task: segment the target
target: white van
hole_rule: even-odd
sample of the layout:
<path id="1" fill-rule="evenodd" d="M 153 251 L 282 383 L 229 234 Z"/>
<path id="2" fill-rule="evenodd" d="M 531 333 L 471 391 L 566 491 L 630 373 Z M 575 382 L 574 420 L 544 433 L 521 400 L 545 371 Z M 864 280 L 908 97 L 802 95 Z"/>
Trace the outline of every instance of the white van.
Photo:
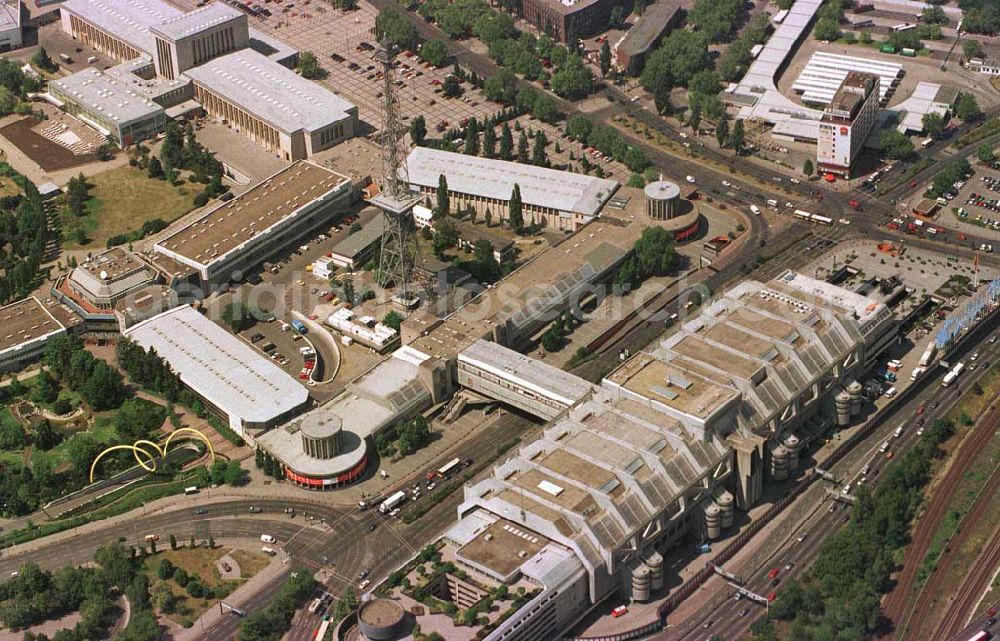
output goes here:
<path id="1" fill-rule="evenodd" d="M 900 426 L 895 429 L 893 433 L 894 438 L 899 438 L 903 432 L 903 428 L 904 427 Z"/>
<path id="2" fill-rule="evenodd" d="M 774 199 L 768 199 L 766 202 L 767 206 L 773 209 L 777 209 L 778 207 L 778 201 Z"/>
<path id="3" fill-rule="evenodd" d="M 895 387 L 893 386 L 884 392 L 884 396 L 887 398 L 891 398 L 896 395 L 897 391 Z"/>
<path id="4" fill-rule="evenodd" d="M 272 535 L 266 534 L 262 534 L 260 537 L 261 542 L 267 544 L 273 544 L 276 542 L 276 538 Z"/>
<path id="5" fill-rule="evenodd" d="M 889 448 L 891 444 L 887 441 L 881 445 L 879 450 L 881 453 L 885 453 Z"/>
<path id="6" fill-rule="evenodd" d="M 262 546 L 261 551 L 265 554 L 269 556 L 274 556 L 276 555 L 276 551 L 272 548 L 267 546 Z"/>

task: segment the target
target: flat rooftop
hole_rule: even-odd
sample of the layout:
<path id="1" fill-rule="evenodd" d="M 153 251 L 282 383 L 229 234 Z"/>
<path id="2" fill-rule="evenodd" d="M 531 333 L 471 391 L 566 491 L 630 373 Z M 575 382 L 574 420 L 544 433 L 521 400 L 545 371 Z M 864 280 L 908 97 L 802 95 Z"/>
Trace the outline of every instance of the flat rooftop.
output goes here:
<path id="1" fill-rule="evenodd" d="M 361 230 L 349 235 L 334 246 L 331 251 L 335 255 L 351 259 L 368 249 L 371 245 L 382 237 L 385 227 L 384 216 L 378 214 L 362 225 Z"/>
<path id="2" fill-rule="evenodd" d="M 350 180 L 345 177 L 307 161 L 297 161 L 235 198 L 212 209 L 200 218 L 158 243 L 157 247 L 176 253 L 200 264 L 207 265 L 224 256 L 296 213 L 299 209 L 328 194 Z"/>
<path id="3" fill-rule="evenodd" d="M 164 95 L 190 84 L 190 79 L 183 76 L 173 79 L 154 76 L 146 78 L 138 74 L 149 75 L 145 72 L 153 67 L 152 59 L 147 54 L 104 70 L 104 74 L 116 80 L 147 99 L 155 102 Z"/>
<path id="4" fill-rule="evenodd" d="M 123 125 L 151 118 L 164 112 L 163 108 L 140 93 L 127 83 L 112 75 L 91 67 L 71 75 L 53 81 L 53 85 L 61 92 L 75 101 L 89 111 L 96 112 L 119 125 Z"/>
<path id="5" fill-rule="evenodd" d="M 317 83 L 300 76 L 292 70 L 278 64 L 252 49 L 244 49 L 213 59 L 198 67 L 186 70 L 184 74 L 196 82 L 250 113 L 255 114 L 282 132 L 289 134 L 302 130 L 314 132 L 348 118 L 356 106 Z"/>
<path id="6" fill-rule="evenodd" d="M 486 528 L 470 541 L 457 550 L 456 555 L 489 569 L 500 576 L 509 576 L 529 559 L 542 550 L 550 541 L 543 536 L 527 530 L 521 526 L 505 519 L 499 519 Z"/>
<path id="7" fill-rule="evenodd" d="M 25 299 L 0 307 L 0 353 L 32 340 L 38 339 L 47 335 L 61 332 L 65 330 L 65 326 L 61 323 L 33 296 Z"/>
<path id="8" fill-rule="evenodd" d="M 594 387 L 585 380 L 558 368 L 486 340 L 477 340 L 458 355 L 458 361 L 468 363 L 543 396 L 569 406 L 574 404 L 592 391 Z"/>
<path id="9" fill-rule="evenodd" d="M 736 389 L 720 385 L 686 371 L 646 353 L 641 353 L 625 363 L 606 378 L 608 382 L 618 385 L 643 397 L 653 399 L 662 404 L 683 413 L 701 418 L 707 418 L 725 404 L 737 398 L 739 394 Z"/>
<path id="10" fill-rule="evenodd" d="M 642 15 L 616 46 L 617 50 L 629 56 L 648 52 L 655 41 L 664 31 L 667 25 L 674 20 L 677 14 L 681 9 L 681 3 L 677 0 L 659 0 L 646 7 Z"/>
<path id="11" fill-rule="evenodd" d="M 70 11 L 86 21 L 124 41 L 139 50 L 151 54 L 155 51 L 155 39 L 149 28 L 184 15 L 182 11 L 163 0 L 68 0 L 60 6 L 60 11 Z"/>
<path id="12" fill-rule="evenodd" d="M 304 405 L 309 400 L 306 388 L 266 357 L 189 306 L 184 305 L 137 324 L 124 332 L 127 337 L 147 349 L 153 348 L 187 384 L 223 411 L 250 423 L 262 424 Z"/>
<path id="13" fill-rule="evenodd" d="M 6 30 L 18 27 L 21 23 L 20 15 L 21 11 L 21 0 L 3 0 L 0 4 L 0 30 Z"/>
<path id="14" fill-rule="evenodd" d="M 300 474 L 318 478 L 330 478 L 354 469 L 363 461 L 367 452 L 367 444 L 362 436 L 346 428 L 341 432 L 339 454 L 329 459 L 314 458 L 305 453 L 302 442 L 302 430 L 308 432 L 308 424 L 325 421 L 340 424 L 341 419 L 324 408 L 318 408 L 289 423 L 269 431 L 257 437 L 257 441 L 294 471 Z"/>
<path id="15" fill-rule="evenodd" d="M 115 280 L 145 266 L 135 255 L 119 246 L 110 249 L 79 264 L 78 269 L 86 272 L 97 278 L 101 278 L 103 273 L 105 280 Z"/>
<path id="16" fill-rule="evenodd" d="M 154 32 L 171 40 L 178 41 L 223 23 L 234 20 L 245 19 L 245 13 L 220 2 L 214 2 L 205 6 L 169 19 L 158 24 L 153 27 Z"/>
<path id="17" fill-rule="evenodd" d="M 617 181 L 513 162 L 472 156 L 424 147 L 415 147 L 407 158 L 407 169 L 410 184 L 437 189 L 441 173 L 446 176 L 450 191 L 476 195 L 506 201 L 510 199 L 514 185 L 519 184 L 523 203 L 588 216 L 596 216 L 619 185 Z"/>

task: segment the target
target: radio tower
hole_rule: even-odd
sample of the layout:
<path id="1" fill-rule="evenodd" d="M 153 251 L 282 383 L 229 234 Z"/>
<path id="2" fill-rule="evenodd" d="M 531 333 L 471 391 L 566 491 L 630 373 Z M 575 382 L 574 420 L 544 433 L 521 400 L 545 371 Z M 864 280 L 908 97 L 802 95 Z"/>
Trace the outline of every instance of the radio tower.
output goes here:
<path id="1" fill-rule="evenodd" d="M 379 194 L 370 201 L 382 210 L 384 219 L 384 231 L 379 259 L 379 281 L 384 286 L 394 285 L 397 290 L 392 302 L 405 308 L 412 308 L 418 302 L 416 296 L 409 291 L 416 252 L 411 234 L 412 224 L 412 210 L 421 198 L 410 191 L 405 159 L 407 153 L 399 110 L 399 106 L 394 75 L 394 55 L 387 40 L 383 38 L 375 58 L 382 65 L 383 81 L 381 150 L 382 154 L 382 179 Z"/>

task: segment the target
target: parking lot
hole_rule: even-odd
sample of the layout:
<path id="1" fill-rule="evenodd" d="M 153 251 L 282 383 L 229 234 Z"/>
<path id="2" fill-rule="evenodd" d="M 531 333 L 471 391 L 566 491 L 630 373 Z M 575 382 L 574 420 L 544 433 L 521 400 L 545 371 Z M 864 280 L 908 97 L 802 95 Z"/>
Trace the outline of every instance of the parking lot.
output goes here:
<path id="1" fill-rule="evenodd" d="M 957 189 L 949 195 L 953 196 L 945 208 L 949 213 L 953 209 L 959 223 L 971 226 L 969 231 L 981 235 L 995 236 L 1000 240 L 1000 162 L 995 162 L 990 166 L 977 164 L 972 178 L 964 183 L 956 183 Z M 987 245 L 983 251 L 991 251 L 993 246 Z"/>
<path id="2" fill-rule="evenodd" d="M 377 11 L 371 4 L 361 1 L 357 10 L 344 12 L 324 3 L 299 0 L 288 3 L 280 12 L 272 6 L 272 17 L 251 17 L 252 25 L 304 51 L 311 51 L 329 75 L 319 82 L 359 106 L 359 118 L 377 129 L 380 118 L 382 83 L 377 64 L 373 57 L 376 42 L 372 32 Z M 474 117 L 481 119 L 497 111 L 497 105 L 487 102 L 471 91 L 468 83 L 462 83 L 467 95 L 450 99 L 442 97 L 440 84 L 451 71 L 450 65 L 437 69 L 420 62 L 414 52 L 403 52 L 397 59 L 398 94 L 404 120 L 419 114 L 424 116 L 429 129 L 443 121 L 454 127 L 462 119 Z"/>

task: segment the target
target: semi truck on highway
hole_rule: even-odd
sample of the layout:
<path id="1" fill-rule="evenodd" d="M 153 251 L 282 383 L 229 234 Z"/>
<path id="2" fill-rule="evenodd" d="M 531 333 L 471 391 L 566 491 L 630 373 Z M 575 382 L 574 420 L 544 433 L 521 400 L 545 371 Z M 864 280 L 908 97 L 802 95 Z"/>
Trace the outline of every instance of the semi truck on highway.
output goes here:
<path id="1" fill-rule="evenodd" d="M 946 374 L 942 382 L 942 387 L 949 387 L 958 377 L 965 368 L 964 363 L 959 362 Z"/>
<path id="2" fill-rule="evenodd" d="M 406 498 L 406 493 L 403 491 L 398 491 L 386 499 L 379 505 L 379 512 L 384 514 L 390 512 L 401 504 Z"/>

